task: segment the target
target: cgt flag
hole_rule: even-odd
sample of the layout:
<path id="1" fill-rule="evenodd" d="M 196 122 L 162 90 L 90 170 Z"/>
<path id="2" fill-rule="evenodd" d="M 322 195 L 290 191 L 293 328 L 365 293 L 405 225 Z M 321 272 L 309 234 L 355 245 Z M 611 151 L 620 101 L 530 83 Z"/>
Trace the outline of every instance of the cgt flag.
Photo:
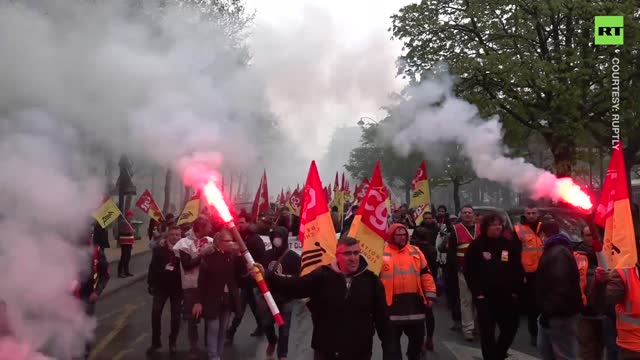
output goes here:
<path id="1" fill-rule="evenodd" d="M 430 211 L 430 195 L 428 178 L 425 161 L 422 161 L 412 182 L 412 197 L 410 201 L 409 208 L 414 209 L 414 220 L 416 225 L 420 225 L 423 220 L 423 215 L 426 211 Z"/>
<path id="2" fill-rule="evenodd" d="M 366 257 L 369 264 L 369 269 L 374 273 L 379 274 L 382 266 L 382 260 L 384 245 L 388 223 L 388 213 L 386 203 L 388 197 L 387 192 L 382 180 L 380 166 L 380 162 L 377 160 L 374 170 L 367 192 L 362 201 L 355 216 L 351 227 L 348 236 L 356 238 L 359 242 L 364 256 Z"/>
<path id="3" fill-rule="evenodd" d="M 195 221 L 200 214 L 201 202 L 200 198 L 201 194 L 199 190 L 186 204 L 180 216 L 177 221 L 177 225 L 181 225 L 187 223 L 191 223 Z"/>
<path id="4" fill-rule="evenodd" d="M 303 246 L 302 255 L 301 276 L 305 275 L 322 265 L 329 264 L 335 257 L 335 251 L 337 242 L 335 231 L 325 195 L 315 162 L 316 161 L 312 161 L 305 186 L 303 190 L 303 198 L 301 210 L 299 235 L 298 237 Z"/>
<path id="5" fill-rule="evenodd" d="M 93 216 L 103 229 L 107 228 L 112 222 L 122 215 L 121 211 L 119 209 L 116 205 L 111 197 L 107 197 L 104 201 L 99 208 L 94 211 Z"/>
<path id="6" fill-rule="evenodd" d="M 291 194 L 288 200 L 286 205 L 289 210 L 290 213 L 296 215 L 296 216 L 300 216 L 301 201 L 302 194 L 301 192 L 297 187 Z"/>
<path id="7" fill-rule="evenodd" d="M 151 194 L 149 190 L 145 190 L 136 203 L 136 207 L 140 208 L 144 212 L 151 218 L 159 222 L 164 221 L 164 217 L 162 213 L 154 199 Z"/>
<path id="8" fill-rule="evenodd" d="M 600 201 L 594 217 L 594 222 L 605 229 L 603 250 L 609 269 L 634 267 L 637 262 L 637 255 L 634 229 L 630 207 L 629 191 L 627 181 L 621 141 L 614 148 L 605 179 Z"/>

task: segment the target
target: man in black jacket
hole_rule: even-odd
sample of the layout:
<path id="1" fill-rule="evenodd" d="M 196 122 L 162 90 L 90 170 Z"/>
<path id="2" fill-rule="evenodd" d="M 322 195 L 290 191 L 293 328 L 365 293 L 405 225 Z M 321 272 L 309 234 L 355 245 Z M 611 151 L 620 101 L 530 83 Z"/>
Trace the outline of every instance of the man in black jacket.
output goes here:
<path id="1" fill-rule="evenodd" d="M 373 333 L 377 330 L 384 350 L 387 343 L 389 322 L 384 288 L 378 277 L 367 268 L 368 264 L 363 256 L 357 240 L 350 237 L 344 237 L 337 242 L 336 259 L 332 264 L 322 266 L 303 277 L 292 277 L 273 272 L 268 272 L 267 279 L 271 290 L 280 292 L 294 298 L 310 298 L 309 308 L 311 312 L 313 325 L 312 346 L 314 350 L 314 360 L 369 360 L 372 355 Z M 259 265 L 251 271 L 264 271 Z"/>
<path id="2" fill-rule="evenodd" d="M 181 234 L 181 229 L 177 226 L 172 226 L 169 230 L 162 246 L 156 247 L 153 251 L 151 262 L 149 266 L 148 277 L 148 287 L 149 293 L 153 296 L 152 317 L 152 342 L 151 346 L 147 351 L 148 356 L 161 347 L 161 317 L 166 301 L 170 299 L 171 311 L 171 331 L 169 337 L 169 348 L 171 356 L 176 354 L 176 342 L 180 327 L 180 313 L 182 298 L 182 291 L 179 259 L 173 251 L 173 246 L 180 240 Z"/>
<path id="3" fill-rule="evenodd" d="M 238 265 L 244 267 L 244 271 L 240 272 L 239 278 L 237 282 L 240 289 L 240 310 L 235 316 L 226 334 L 226 341 L 228 344 L 232 343 L 236 332 L 243 318 L 248 304 L 256 322 L 256 328 L 250 335 L 255 338 L 264 334 L 256 307 L 256 300 L 254 294 L 254 290 L 257 286 L 255 282 L 246 269 L 244 261 L 239 261 Z M 258 235 L 256 226 L 248 222 L 248 218 L 246 214 L 241 214 L 236 217 L 235 222 L 244 241 L 249 251 L 255 262 L 263 264 L 265 253 L 265 244 L 261 237 Z"/>
<path id="4" fill-rule="evenodd" d="M 571 243 L 567 236 L 560 234 L 559 226 L 554 220 L 548 220 L 543 223 L 542 230 L 545 235 L 544 251 L 539 263 L 537 272 L 536 297 L 541 313 L 539 320 L 538 347 L 543 360 L 564 359 L 577 359 L 577 316 L 583 305 L 579 281 L 579 273 L 575 259 L 571 250 Z"/>

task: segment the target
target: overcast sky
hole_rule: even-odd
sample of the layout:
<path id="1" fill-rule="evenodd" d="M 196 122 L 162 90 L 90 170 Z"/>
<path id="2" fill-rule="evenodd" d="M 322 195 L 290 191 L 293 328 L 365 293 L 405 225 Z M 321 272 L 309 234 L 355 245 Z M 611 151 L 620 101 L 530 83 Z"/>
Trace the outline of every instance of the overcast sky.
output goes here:
<path id="1" fill-rule="evenodd" d="M 378 119 L 384 114 L 378 109 L 386 103 L 388 94 L 401 88 L 405 82 L 396 77 L 395 61 L 400 54 L 401 43 L 390 40 L 390 16 L 402 6 L 412 2 L 407 0 L 390 1 L 352 0 L 347 1 L 327 0 L 247 0 L 248 8 L 257 10 L 254 30 L 250 42 L 253 58 L 253 65 L 263 76 L 273 108 L 290 136 L 300 143 L 302 154 L 319 159 L 325 151 L 335 126 L 354 126 L 362 115 Z"/>

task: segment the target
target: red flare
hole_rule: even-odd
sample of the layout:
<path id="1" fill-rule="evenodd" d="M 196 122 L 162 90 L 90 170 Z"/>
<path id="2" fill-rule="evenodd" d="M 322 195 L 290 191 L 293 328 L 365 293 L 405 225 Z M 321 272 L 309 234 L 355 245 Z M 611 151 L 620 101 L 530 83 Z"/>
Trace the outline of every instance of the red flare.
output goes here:
<path id="1" fill-rule="evenodd" d="M 214 206 L 225 223 L 233 222 L 233 218 L 231 215 L 228 207 L 225 202 L 224 198 L 221 192 L 218 188 L 213 181 L 209 181 L 204 187 L 204 193 L 206 200 L 208 204 Z"/>
<path id="2" fill-rule="evenodd" d="M 571 178 L 562 178 L 557 181 L 556 185 L 556 189 L 557 193 L 562 200 L 572 205 L 580 208 L 586 210 L 590 210 L 593 206 L 589 195 L 584 192 L 577 184 L 575 184 Z"/>

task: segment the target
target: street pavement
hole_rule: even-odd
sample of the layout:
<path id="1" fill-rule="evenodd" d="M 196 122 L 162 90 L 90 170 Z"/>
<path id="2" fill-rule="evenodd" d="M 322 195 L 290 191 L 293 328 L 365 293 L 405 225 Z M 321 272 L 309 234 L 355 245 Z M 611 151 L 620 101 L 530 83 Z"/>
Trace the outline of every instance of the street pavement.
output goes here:
<path id="1" fill-rule="evenodd" d="M 151 328 L 151 312 L 152 298 L 147 292 L 146 280 L 137 282 L 101 299 L 97 306 L 98 326 L 92 360 L 129 360 L 144 359 L 146 350 L 150 344 Z M 444 299 L 440 298 L 435 306 L 436 321 L 435 352 L 428 354 L 427 359 L 446 359 L 469 360 L 482 359 L 477 338 L 474 342 L 466 342 L 461 334 L 449 330 L 451 323 Z M 269 358 L 264 354 L 267 344 L 265 338 L 253 338 L 249 336 L 255 327 L 255 322 L 249 308 L 236 336 L 234 344 L 226 348 L 223 360 L 263 360 Z M 294 310 L 294 320 L 292 324 L 288 360 L 309 360 L 313 358 L 310 343 L 312 328 L 310 317 L 304 306 L 300 305 Z M 524 317 L 520 323 L 520 329 L 510 352 L 511 359 L 530 360 L 539 358 L 535 348 L 530 345 Z M 151 359 L 170 359 L 168 352 L 169 312 L 169 302 L 164 308 L 162 340 L 164 347 Z M 183 321 L 178 343 L 178 353 L 175 359 L 179 360 L 188 359 L 188 344 L 185 324 Z M 380 343 L 375 339 L 373 360 L 381 360 Z M 134 268 L 137 272 L 142 267 L 142 257 L 138 257 Z M 403 338 L 403 348 L 406 349 L 406 338 Z M 203 333 L 201 326 L 200 337 L 202 343 Z M 206 359 L 206 354 L 202 353 L 202 359 Z"/>

